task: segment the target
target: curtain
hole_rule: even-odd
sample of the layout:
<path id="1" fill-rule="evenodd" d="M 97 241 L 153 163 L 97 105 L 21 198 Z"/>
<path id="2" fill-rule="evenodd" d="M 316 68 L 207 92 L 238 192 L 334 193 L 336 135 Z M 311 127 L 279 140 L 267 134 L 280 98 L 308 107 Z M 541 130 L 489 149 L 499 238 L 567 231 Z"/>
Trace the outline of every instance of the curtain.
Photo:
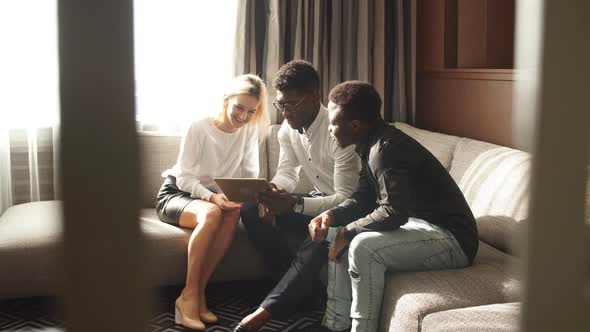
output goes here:
<path id="1" fill-rule="evenodd" d="M 49 127 L 13 128 L 8 131 L 9 142 L 9 149 L 7 158 L 9 167 L 8 179 L 11 183 L 12 199 L 12 205 L 29 202 L 36 201 L 59 199 L 58 164 L 57 146 L 59 146 L 58 137 L 58 125 Z"/>
<path id="2" fill-rule="evenodd" d="M 0 56 L 0 148 L 0 214 L 12 205 L 34 201 L 55 199 L 59 197 L 56 178 L 57 170 L 56 145 L 59 119 L 58 70 L 57 49 L 57 5 L 55 0 L 21 0 L 0 2 L 0 43 L 4 46 Z"/>
<path id="3" fill-rule="evenodd" d="M 11 206 L 13 201 L 12 194 L 12 184 L 10 173 L 10 154 L 9 141 L 8 130 L 0 127 L 0 215 L 9 207 Z"/>
<path id="4" fill-rule="evenodd" d="M 389 60 L 385 62 L 385 85 L 384 106 L 387 111 L 383 114 L 386 121 L 396 121 L 415 124 L 415 34 L 416 0 L 396 0 L 394 1 L 385 1 L 385 10 L 387 14 L 385 22 L 385 58 Z"/>
<path id="5" fill-rule="evenodd" d="M 361 1 L 351 0 L 332 1 L 294 0 L 287 1 L 273 0 L 247 0 L 240 2 L 237 12 L 236 39 L 234 58 L 234 74 L 255 73 L 264 78 L 269 86 L 270 101 L 276 95 L 271 86 L 272 80 L 281 65 L 294 59 L 304 59 L 312 63 L 320 74 L 322 102 L 326 103 L 330 89 L 340 82 L 355 79 L 373 83 L 384 98 L 383 115 L 387 121 L 413 122 L 414 70 L 414 35 L 415 0 L 365 0 Z M 283 120 L 278 112 L 270 119 L 277 123 Z"/>

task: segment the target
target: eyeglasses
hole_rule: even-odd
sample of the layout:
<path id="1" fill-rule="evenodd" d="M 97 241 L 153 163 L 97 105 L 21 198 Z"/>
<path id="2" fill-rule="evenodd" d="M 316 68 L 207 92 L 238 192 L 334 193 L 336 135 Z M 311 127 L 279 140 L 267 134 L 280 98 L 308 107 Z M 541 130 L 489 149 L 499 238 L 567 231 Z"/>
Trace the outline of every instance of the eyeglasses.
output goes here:
<path id="1" fill-rule="evenodd" d="M 287 111 L 292 112 L 296 111 L 297 108 L 300 104 L 306 97 L 305 95 L 294 105 L 293 105 L 289 103 L 281 103 L 276 100 L 275 99 L 272 103 L 276 110 L 280 112 L 285 112 Z"/>

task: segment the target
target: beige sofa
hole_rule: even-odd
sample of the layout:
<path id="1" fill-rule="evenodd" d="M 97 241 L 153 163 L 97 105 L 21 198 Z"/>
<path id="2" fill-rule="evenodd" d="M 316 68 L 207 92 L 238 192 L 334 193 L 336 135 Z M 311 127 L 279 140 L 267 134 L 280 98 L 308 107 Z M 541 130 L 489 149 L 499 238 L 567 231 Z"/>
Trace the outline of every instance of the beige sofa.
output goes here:
<path id="1" fill-rule="evenodd" d="M 514 268 L 519 264 L 514 243 L 519 227 L 527 217 L 528 187 L 530 157 L 527 153 L 474 140 L 425 131 L 403 124 L 395 124 L 431 151 L 449 171 L 465 195 L 477 219 L 480 236 L 480 248 L 473 266 L 460 270 L 388 274 L 380 323 L 382 331 L 499 331 L 516 330 L 521 286 Z M 0 275 L 0 297 L 13 297 L 54 294 L 60 290 L 61 271 L 59 258 L 61 230 L 60 201 L 48 201 L 24 204 L 12 207 L 0 218 L 0 265 L 3 271 Z M 143 152 L 141 156 L 143 188 L 141 192 L 142 209 L 140 226 L 146 240 L 146 264 L 149 268 L 148 276 L 152 285 L 180 284 L 184 282 L 187 243 L 190 231 L 159 222 L 153 207 L 154 197 L 162 180 L 159 173 L 173 164 L 177 155 L 180 137 L 142 134 L 139 138 Z M 264 269 L 241 224 L 235 241 L 213 276 L 214 280 L 256 279 L 265 276 Z M 279 148 L 276 136 L 279 126 L 273 126 L 261 155 L 261 176 L 271 178 L 276 170 Z M 298 187 L 303 191 L 311 188 L 305 179 Z"/>

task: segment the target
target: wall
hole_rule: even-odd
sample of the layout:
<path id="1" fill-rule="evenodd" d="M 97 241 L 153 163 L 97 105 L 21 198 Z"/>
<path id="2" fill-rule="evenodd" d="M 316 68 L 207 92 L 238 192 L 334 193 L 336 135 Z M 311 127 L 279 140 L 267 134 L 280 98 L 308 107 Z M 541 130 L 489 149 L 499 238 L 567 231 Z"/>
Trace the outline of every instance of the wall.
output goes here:
<path id="1" fill-rule="evenodd" d="M 506 146 L 514 147 L 512 132 L 513 128 L 512 111 L 513 88 L 516 76 L 513 67 L 514 19 L 514 0 L 417 0 L 417 44 L 416 125 L 421 128 L 490 142 Z"/>

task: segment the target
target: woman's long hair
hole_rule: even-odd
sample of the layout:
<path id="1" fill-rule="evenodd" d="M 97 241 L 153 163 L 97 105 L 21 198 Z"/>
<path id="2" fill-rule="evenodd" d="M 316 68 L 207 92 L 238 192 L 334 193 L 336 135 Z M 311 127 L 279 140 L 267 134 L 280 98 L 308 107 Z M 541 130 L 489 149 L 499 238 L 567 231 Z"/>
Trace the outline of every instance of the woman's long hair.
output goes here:
<path id="1" fill-rule="evenodd" d="M 225 117 L 227 113 L 228 101 L 235 96 L 247 94 L 258 99 L 259 103 L 255 113 L 247 125 L 256 127 L 259 144 L 263 143 L 267 133 L 268 128 L 270 124 L 270 119 L 267 107 L 267 90 L 265 85 L 261 78 L 252 74 L 244 74 L 236 77 L 230 81 L 224 91 L 223 98 L 223 111 L 220 115 Z"/>

